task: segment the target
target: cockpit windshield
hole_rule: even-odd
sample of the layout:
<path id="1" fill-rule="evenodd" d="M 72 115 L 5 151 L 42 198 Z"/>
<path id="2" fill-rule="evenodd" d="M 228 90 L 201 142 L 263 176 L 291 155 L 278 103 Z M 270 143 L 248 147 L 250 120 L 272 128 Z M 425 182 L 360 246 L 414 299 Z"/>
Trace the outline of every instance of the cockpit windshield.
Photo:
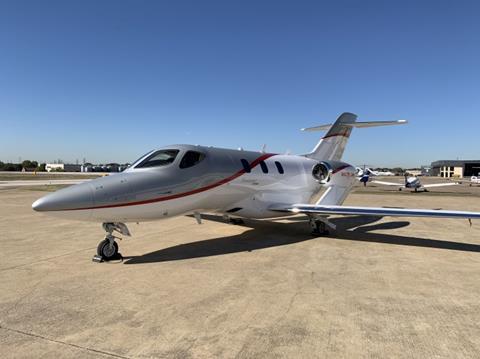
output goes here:
<path id="1" fill-rule="evenodd" d="M 173 149 L 166 149 L 164 150 L 160 150 L 156 151 L 146 158 L 141 162 L 134 168 L 146 168 L 164 166 L 173 163 L 179 152 L 179 150 Z"/>
<path id="2" fill-rule="evenodd" d="M 129 168 L 133 168 L 139 163 L 140 163 L 143 158 L 150 154 L 154 152 L 154 150 L 152 150 L 148 152 L 143 155 L 133 162 L 132 163 L 132 164 L 127 167 Z"/>

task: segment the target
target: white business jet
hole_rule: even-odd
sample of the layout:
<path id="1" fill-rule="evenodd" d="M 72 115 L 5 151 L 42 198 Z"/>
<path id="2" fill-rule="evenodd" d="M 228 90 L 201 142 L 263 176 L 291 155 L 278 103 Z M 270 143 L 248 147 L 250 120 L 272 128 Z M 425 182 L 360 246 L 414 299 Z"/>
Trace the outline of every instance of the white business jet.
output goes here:
<path id="1" fill-rule="evenodd" d="M 201 223 L 201 213 L 211 212 L 244 218 L 271 218 L 301 213 L 308 215 L 313 230 L 319 234 L 325 233 L 328 228 L 335 229 L 335 225 L 328 220 L 328 215 L 363 215 L 452 218 L 480 218 L 479 212 L 351 206 L 341 206 L 357 181 L 355 167 L 341 161 L 348 140 L 353 128 L 406 124 L 406 121 L 357 122 L 357 116 L 350 113 L 343 113 L 334 124 L 303 129 L 307 131 L 329 130 L 311 152 L 303 155 L 286 155 L 190 145 L 173 145 L 154 150 L 141 157 L 122 173 L 71 186 L 38 199 L 32 206 L 34 210 L 59 217 L 103 223 L 103 227 L 107 233 L 106 238 L 99 243 L 97 251 L 99 257 L 107 260 L 118 257 L 118 245 L 115 240 L 114 232 L 130 236 L 126 223 L 164 219 L 179 215 L 194 214 L 197 221 Z"/>

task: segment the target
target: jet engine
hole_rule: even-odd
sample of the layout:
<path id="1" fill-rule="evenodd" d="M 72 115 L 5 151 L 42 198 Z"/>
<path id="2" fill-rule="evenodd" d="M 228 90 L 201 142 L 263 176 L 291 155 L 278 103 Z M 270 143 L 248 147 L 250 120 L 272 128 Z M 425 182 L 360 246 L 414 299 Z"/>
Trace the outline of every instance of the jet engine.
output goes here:
<path id="1" fill-rule="evenodd" d="M 315 164 L 312 169 L 312 175 L 319 183 L 324 184 L 328 183 L 330 181 L 333 170 L 332 166 L 327 162 L 321 162 L 316 164 Z"/>
<path id="2" fill-rule="evenodd" d="M 330 185 L 333 178 L 337 179 L 333 182 L 339 183 L 343 183 L 350 182 L 355 178 L 355 168 L 352 166 L 343 162 L 335 161 L 322 161 L 314 165 L 312 169 L 312 175 L 317 182 L 323 185 L 329 184 Z"/>

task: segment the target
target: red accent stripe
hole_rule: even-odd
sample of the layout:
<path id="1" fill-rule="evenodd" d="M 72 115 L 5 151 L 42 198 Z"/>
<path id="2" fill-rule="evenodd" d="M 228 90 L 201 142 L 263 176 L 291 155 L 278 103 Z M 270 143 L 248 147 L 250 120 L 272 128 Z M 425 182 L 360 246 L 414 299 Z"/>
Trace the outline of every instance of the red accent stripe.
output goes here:
<path id="1" fill-rule="evenodd" d="M 245 174 L 245 170 L 243 169 L 226 178 L 203 187 L 192 190 L 185 192 L 180 193 L 167 196 L 161 197 L 145 200 L 133 202 L 89 207 L 68 209 L 63 209 L 60 211 L 73 210 L 80 210 L 99 209 L 121 207 L 154 203 L 183 197 L 206 191 L 208 190 L 222 185 L 228 183 L 244 174 Z M 249 164 L 252 169 L 257 166 L 260 162 L 265 160 L 275 155 L 276 154 L 264 154 Z"/>
<path id="2" fill-rule="evenodd" d="M 348 128 L 336 133 L 332 134 L 328 134 L 321 139 L 324 139 L 332 137 L 340 136 L 348 138 L 350 137 L 351 132 L 349 128 Z"/>
<path id="3" fill-rule="evenodd" d="M 348 138 L 351 136 L 346 134 L 340 133 L 336 133 L 338 134 L 334 134 L 328 135 L 323 137 L 322 139 L 326 139 L 332 137 L 344 137 Z"/>

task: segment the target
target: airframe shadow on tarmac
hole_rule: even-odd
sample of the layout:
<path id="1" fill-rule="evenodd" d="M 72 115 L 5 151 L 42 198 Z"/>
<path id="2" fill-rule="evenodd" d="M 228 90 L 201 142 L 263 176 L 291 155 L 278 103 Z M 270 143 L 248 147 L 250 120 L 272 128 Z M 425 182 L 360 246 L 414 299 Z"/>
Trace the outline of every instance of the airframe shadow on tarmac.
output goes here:
<path id="1" fill-rule="evenodd" d="M 273 247 L 288 245 L 314 239 L 309 232 L 309 228 L 305 217 L 293 217 L 286 223 L 255 220 L 248 220 L 245 225 L 251 229 L 240 234 L 181 244 L 137 256 L 125 257 L 125 264 L 138 264 L 171 261 L 222 255 L 234 253 L 258 250 Z M 480 245 L 457 242 L 403 236 L 371 232 L 377 230 L 391 230 L 408 226 L 411 222 L 405 221 L 396 221 L 374 224 L 383 217 L 363 216 L 352 216 L 348 217 L 330 219 L 337 225 L 337 230 L 333 235 L 328 237 L 333 240 L 344 240 L 430 248 L 472 252 L 480 252 Z M 220 222 L 225 222 L 221 216 L 209 215 L 203 215 L 202 219 Z"/>

